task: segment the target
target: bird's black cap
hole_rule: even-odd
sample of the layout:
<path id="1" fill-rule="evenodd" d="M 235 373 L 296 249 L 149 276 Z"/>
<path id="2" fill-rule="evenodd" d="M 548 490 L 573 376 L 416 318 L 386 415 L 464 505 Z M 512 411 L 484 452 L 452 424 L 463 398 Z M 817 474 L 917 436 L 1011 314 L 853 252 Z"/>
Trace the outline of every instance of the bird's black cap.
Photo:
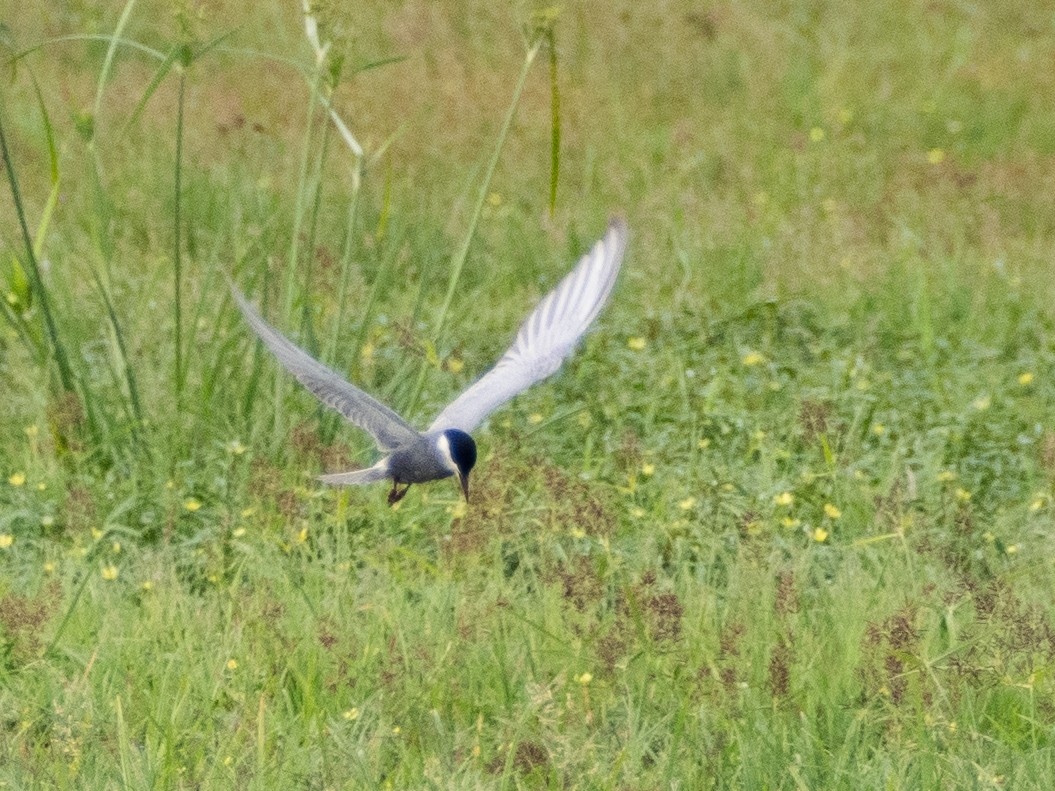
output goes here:
<path id="1" fill-rule="evenodd" d="M 448 429 L 444 433 L 448 441 L 452 460 L 458 468 L 461 482 L 466 501 L 468 501 L 468 477 L 477 460 L 477 451 L 475 442 L 469 434 L 458 429 Z"/>

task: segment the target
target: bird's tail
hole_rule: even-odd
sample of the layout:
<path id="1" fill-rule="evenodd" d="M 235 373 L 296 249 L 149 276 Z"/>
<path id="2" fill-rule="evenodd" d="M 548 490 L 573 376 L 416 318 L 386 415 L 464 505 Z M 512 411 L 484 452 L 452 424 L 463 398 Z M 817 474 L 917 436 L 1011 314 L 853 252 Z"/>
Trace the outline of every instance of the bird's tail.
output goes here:
<path id="1" fill-rule="evenodd" d="M 317 476 L 319 480 L 325 484 L 338 486 L 363 485 L 382 480 L 388 476 L 387 460 L 383 460 L 369 468 L 349 472 Z"/>

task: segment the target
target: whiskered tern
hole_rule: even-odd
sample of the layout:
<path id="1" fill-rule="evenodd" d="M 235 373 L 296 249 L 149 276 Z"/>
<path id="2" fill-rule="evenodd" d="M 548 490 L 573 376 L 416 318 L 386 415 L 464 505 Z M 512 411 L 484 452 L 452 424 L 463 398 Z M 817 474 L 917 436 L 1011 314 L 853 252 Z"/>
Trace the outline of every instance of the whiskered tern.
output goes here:
<path id="1" fill-rule="evenodd" d="M 322 402 L 340 413 L 349 421 L 372 435 L 383 457 L 367 469 L 319 476 L 322 482 L 333 485 L 360 485 L 391 478 L 393 484 L 387 500 L 391 505 L 402 499 L 411 485 L 457 475 L 467 502 L 469 497 L 469 476 L 478 455 L 471 433 L 494 409 L 537 382 L 555 373 L 603 308 L 613 288 L 626 247 L 628 231 L 624 219 L 611 219 L 606 233 L 549 294 L 538 305 L 521 326 L 513 344 L 493 368 L 462 393 L 439 414 L 425 432 L 419 432 L 395 412 L 302 350 L 267 322 L 232 284 L 233 295 L 249 325 L 281 364 Z"/>

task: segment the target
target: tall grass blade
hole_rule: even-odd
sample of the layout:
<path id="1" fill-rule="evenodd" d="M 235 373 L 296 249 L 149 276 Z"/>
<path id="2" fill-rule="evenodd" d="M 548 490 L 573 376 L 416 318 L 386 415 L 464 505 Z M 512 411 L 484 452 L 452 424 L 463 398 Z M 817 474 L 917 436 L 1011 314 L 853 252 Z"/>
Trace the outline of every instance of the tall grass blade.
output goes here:
<path id="1" fill-rule="evenodd" d="M 441 342 L 447 319 L 479 220 L 490 189 L 491 182 L 518 106 L 531 67 L 537 55 L 542 42 L 540 37 L 530 47 L 525 56 L 516 85 L 482 181 L 467 229 L 460 246 L 452 259 L 447 291 L 436 318 L 433 331 L 432 344 L 437 348 Z M 426 358 L 421 364 L 405 408 L 407 414 L 412 414 L 424 384 L 424 378 L 431 363 Z"/>
<path id="2" fill-rule="evenodd" d="M 551 131 L 549 212 L 552 217 L 555 210 L 559 176 L 561 132 L 560 101 L 559 85 L 557 71 L 557 53 L 554 28 L 550 27 L 547 32 L 551 94 Z"/>
<path id="3" fill-rule="evenodd" d="M 125 131 L 136 125 L 150 100 L 180 56 L 181 47 L 177 46 L 172 48 L 166 55 L 151 79 L 124 126 Z"/>
<path id="4" fill-rule="evenodd" d="M 97 125 L 102 103 L 106 83 L 109 77 L 118 45 L 121 41 L 121 35 L 129 20 L 136 0 L 128 0 L 124 8 L 112 35 L 108 37 L 110 41 L 98 79 L 95 99 L 93 107 L 93 117 Z"/>
<path id="5" fill-rule="evenodd" d="M 306 195 L 309 191 L 309 175 L 311 164 L 311 153 L 315 137 L 315 126 L 316 106 L 320 96 L 320 89 L 323 73 L 319 67 L 311 89 L 306 120 L 305 141 L 301 159 L 288 258 L 280 320 L 287 322 L 292 313 L 296 291 L 295 286 L 300 247 L 301 230 L 304 222 L 306 209 Z M 276 370 L 274 392 L 275 400 L 274 409 L 273 432 L 276 442 L 281 440 L 284 432 L 283 419 L 283 402 L 286 389 L 286 377 Z"/>
<path id="6" fill-rule="evenodd" d="M 357 167 L 353 177 L 352 195 L 349 201 L 346 223 L 345 237 L 340 262 L 341 275 L 337 297 L 337 308 L 330 339 L 326 352 L 328 359 L 336 361 L 337 350 L 342 332 L 350 285 L 352 252 L 355 236 L 355 227 L 360 193 L 361 175 L 361 163 L 357 163 Z M 359 352 L 358 347 L 355 352 Z"/>
<path id="7" fill-rule="evenodd" d="M 308 221 L 308 236 L 306 241 L 307 257 L 303 275 L 303 283 L 310 284 L 313 278 L 316 255 L 316 243 L 320 210 L 322 199 L 322 175 L 330 144 L 331 128 L 328 124 L 322 128 L 322 143 L 313 169 L 312 182 L 312 201 L 310 217 Z M 311 318 L 311 308 L 308 300 L 302 300 L 301 323 L 309 349 L 314 347 L 314 330 Z"/>
<path id="8" fill-rule="evenodd" d="M 0 108 L 0 148 L 12 195 L 29 266 L 28 268 L 36 297 L 39 302 L 51 348 L 51 352 L 55 360 L 62 388 L 65 392 L 75 392 L 75 379 L 65 347 L 60 336 L 53 316 L 48 293 L 42 279 L 32 237 L 29 231 L 16 174 L 7 141 L 2 110 Z"/>
<path id="9" fill-rule="evenodd" d="M 112 347 L 116 357 L 118 379 L 125 392 L 127 406 L 134 426 L 131 433 L 142 451 L 149 456 L 149 446 L 142 441 L 141 429 L 145 424 L 145 416 L 142 409 L 137 382 L 129 360 L 127 349 L 120 323 L 115 310 L 110 291 L 100 278 L 97 271 L 93 269 L 92 274 L 103 298 L 111 333 Z"/>
<path id="10" fill-rule="evenodd" d="M 256 765 L 257 779 L 262 781 L 263 774 L 266 767 L 266 733 L 265 716 L 266 708 L 264 696 L 261 694 L 259 698 L 256 734 Z"/>
<path id="11" fill-rule="evenodd" d="M 174 287 L 173 306 L 174 330 L 174 384 L 177 408 L 181 408 L 184 378 L 182 354 L 182 244 L 181 231 L 182 227 L 181 206 L 182 185 L 181 183 L 186 71 L 182 66 L 180 72 L 177 103 L 176 148 L 174 166 L 173 253 L 173 283 Z"/>
<path id="12" fill-rule="evenodd" d="M 131 774 L 129 742 L 127 728 L 120 695 L 114 698 L 116 724 L 122 783 L 125 789 L 131 789 L 136 787 L 132 781 Z"/>
<path id="13" fill-rule="evenodd" d="M 41 258 L 44 239 L 58 199 L 60 182 L 60 174 L 53 127 L 40 88 L 33 71 L 28 69 L 43 124 L 47 149 L 49 158 L 51 189 L 34 236 L 33 247 L 37 260 Z M 44 361 L 45 351 L 40 338 L 33 337 L 23 318 L 19 316 L 5 298 L 0 301 L 5 318 L 16 332 L 22 342 L 35 360 Z M 25 273 L 25 269 L 16 257 L 12 256 L 10 287 L 19 300 L 28 304 L 31 298 L 32 285 Z"/>

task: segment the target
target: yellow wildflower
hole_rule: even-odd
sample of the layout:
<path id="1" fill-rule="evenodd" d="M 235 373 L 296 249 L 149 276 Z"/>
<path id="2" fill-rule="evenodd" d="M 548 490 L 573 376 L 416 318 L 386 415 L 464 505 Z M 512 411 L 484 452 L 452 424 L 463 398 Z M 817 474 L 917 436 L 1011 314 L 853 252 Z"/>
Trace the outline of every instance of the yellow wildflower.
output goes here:
<path id="1" fill-rule="evenodd" d="M 641 351 L 645 349 L 646 345 L 646 339 L 639 336 L 635 336 L 628 339 L 627 344 L 630 349 L 636 351 Z"/>
<path id="2" fill-rule="evenodd" d="M 10 485 L 16 487 L 20 487 L 24 485 L 26 481 L 26 476 L 24 472 L 19 471 L 11 475 L 8 480 Z"/>
<path id="3" fill-rule="evenodd" d="M 529 424 L 536 425 L 542 422 L 543 418 L 542 414 L 536 412 L 529 415 L 527 419 Z"/>
<path id="4" fill-rule="evenodd" d="M 790 491 L 785 491 L 774 497 L 774 501 L 778 506 L 787 507 L 791 506 L 794 502 L 794 496 Z"/>
<path id="5" fill-rule="evenodd" d="M 120 543 L 115 541 L 112 545 L 112 551 L 114 554 L 118 554 L 122 551 L 122 547 Z"/>
<path id="6" fill-rule="evenodd" d="M 184 503 L 184 507 L 187 511 L 191 512 L 195 512 L 199 510 L 203 505 L 197 500 L 193 498 L 188 498 Z"/>
<path id="7" fill-rule="evenodd" d="M 708 438 L 701 438 L 697 443 L 697 447 L 702 450 L 708 448 L 712 441 Z"/>
<path id="8" fill-rule="evenodd" d="M 872 432 L 877 436 L 882 436 L 886 432 L 886 428 L 884 424 L 880 423 L 875 423 L 872 427 Z"/>
<path id="9" fill-rule="evenodd" d="M 112 581 L 118 578 L 119 572 L 118 568 L 116 566 L 108 564 L 101 569 L 101 575 L 105 581 Z"/>
<path id="10" fill-rule="evenodd" d="M 956 496 L 960 501 L 965 502 L 969 501 L 972 496 L 971 492 L 965 489 L 961 488 L 957 488 L 956 492 Z"/>
<path id="11" fill-rule="evenodd" d="M 826 503 L 823 508 L 825 515 L 833 520 L 839 519 L 842 514 L 841 510 L 838 507 L 831 503 Z"/>
<path id="12" fill-rule="evenodd" d="M 679 508 L 686 511 L 690 510 L 696 506 L 697 502 L 697 498 L 690 496 L 679 502 Z"/>
<path id="13" fill-rule="evenodd" d="M 0 549 L 4 549 L 9 548 L 13 545 L 14 541 L 14 536 L 3 532 L 0 536 Z"/>
<path id="14" fill-rule="evenodd" d="M 1029 507 L 1031 511 L 1038 511 L 1044 507 L 1045 502 L 1043 498 L 1038 497 L 1032 501 Z"/>
<path id="15" fill-rule="evenodd" d="M 306 543 L 308 536 L 308 528 L 304 527 L 297 533 L 297 543 Z"/>
<path id="16" fill-rule="evenodd" d="M 813 530 L 812 537 L 816 542 L 824 542 L 828 538 L 829 534 L 826 530 L 820 527 L 818 527 Z"/>
<path id="17" fill-rule="evenodd" d="M 752 351 L 743 356 L 741 363 L 746 367 L 750 367 L 758 365 L 766 361 L 763 355 L 755 351 Z"/>
<path id="18" fill-rule="evenodd" d="M 31 439 L 37 437 L 39 432 L 39 427 L 35 424 L 27 426 L 24 429 L 25 434 Z"/>
<path id="19" fill-rule="evenodd" d="M 1010 544 L 1005 547 L 1005 552 L 1010 555 L 1015 554 L 1020 550 L 1017 544 Z"/>
<path id="20" fill-rule="evenodd" d="M 56 565 L 53 561 L 48 561 L 43 564 L 43 569 L 46 574 L 53 574 L 56 570 Z"/>
<path id="21" fill-rule="evenodd" d="M 814 126 L 810 129 L 809 136 L 811 141 L 815 143 L 820 142 L 825 138 L 825 132 L 823 128 Z"/>
<path id="22" fill-rule="evenodd" d="M 236 659 L 232 658 L 226 662 L 226 666 L 228 670 L 235 671 L 238 667 L 238 663 Z"/>
<path id="23" fill-rule="evenodd" d="M 642 475 L 648 477 L 652 476 L 655 472 L 655 466 L 653 462 L 647 462 L 642 465 Z"/>
<path id="24" fill-rule="evenodd" d="M 978 411 L 984 411 L 990 408 L 991 404 L 991 398 L 988 396 L 981 396 L 972 402 L 972 407 Z"/>
<path id="25" fill-rule="evenodd" d="M 946 152 L 941 148 L 933 148 L 928 151 L 927 160 L 930 164 L 935 165 L 941 164 L 946 159 Z"/>
<path id="26" fill-rule="evenodd" d="M 232 537 L 236 538 L 240 538 L 245 535 L 246 531 L 245 527 L 237 527 L 232 532 Z"/>
<path id="27" fill-rule="evenodd" d="M 452 373 L 460 373 L 464 368 L 464 363 L 459 357 L 450 357 L 447 361 L 447 369 Z"/>
<path id="28" fill-rule="evenodd" d="M 790 516 L 785 516 L 781 521 L 782 526 L 789 529 L 793 529 L 799 527 L 801 524 L 801 520 Z"/>
<path id="29" fill-rule="evenodd" d="M 353 707 L 343 712 L 343 718 L 348 721 L 353 721 L 359 718 L 360 714 L 360 710 L 356 707 Z"/>
<path id="30" fill-rule="evenodd" d="M 153 581 L 147 580 L 142 583 L 142 590 L 146 592 L 152 591 L 154 586 Z"/>
<path id="31" fill-rule="evenodd" d="M 576 682 L 581 685 L 586 686 L 590 684 L 592 680 L 592 674 L 588 672 L 585 672 L 575 677 Z"/>
<path id="32" fill-rule="evenodd" d="M 1033 382 L 1034 378 L 1034 374 L 1031 372 L 1023 372 L 1018 376 L 1018 380 L 1019 385 L 1024 386 L 1028 386 Z"/>

